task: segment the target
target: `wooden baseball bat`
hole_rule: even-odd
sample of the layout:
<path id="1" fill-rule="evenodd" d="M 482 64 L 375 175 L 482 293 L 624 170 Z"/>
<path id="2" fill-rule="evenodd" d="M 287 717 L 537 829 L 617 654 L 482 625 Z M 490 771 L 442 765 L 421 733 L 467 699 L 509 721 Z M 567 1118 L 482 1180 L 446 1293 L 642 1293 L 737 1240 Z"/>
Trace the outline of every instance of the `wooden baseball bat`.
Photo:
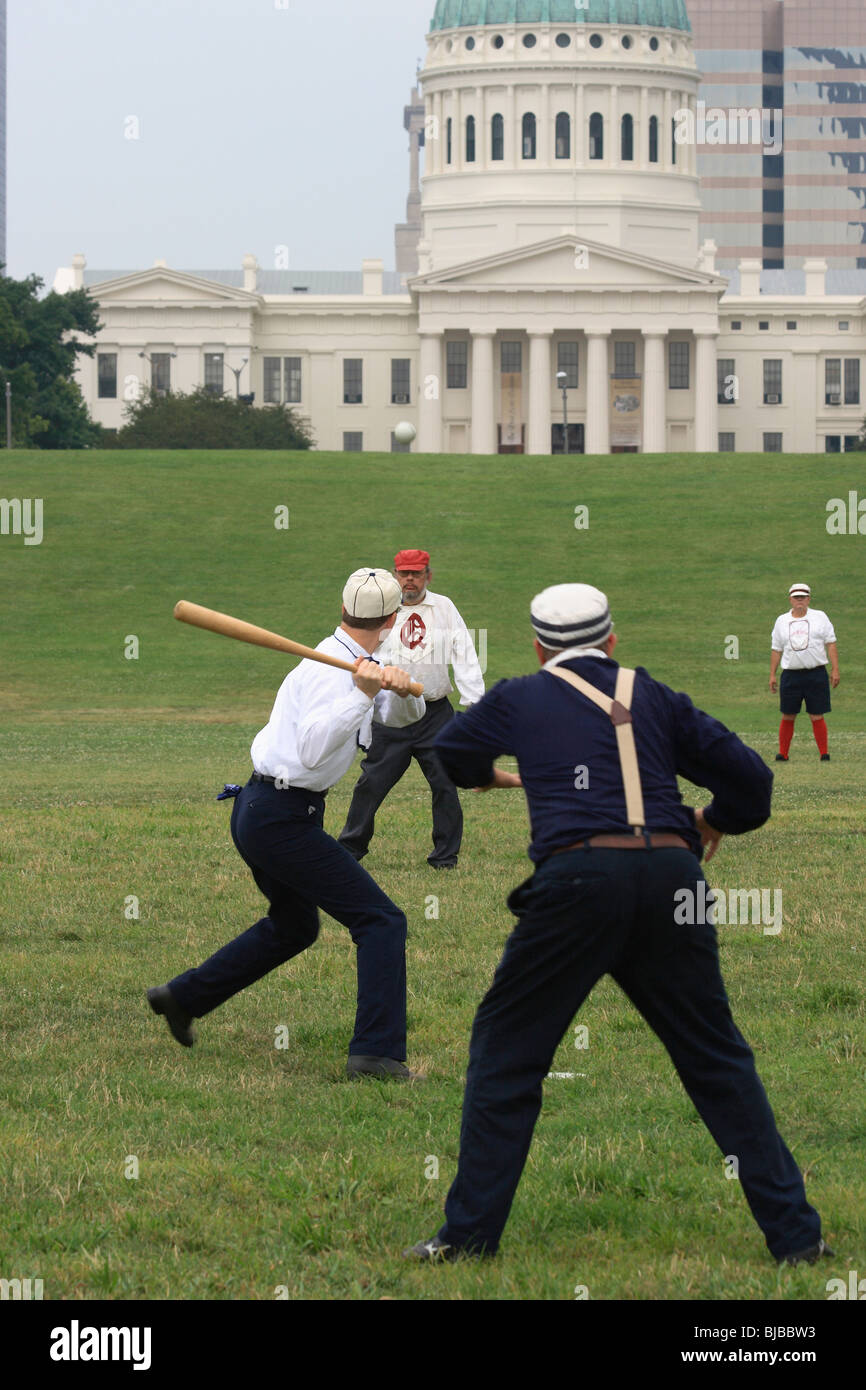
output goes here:
<path id="1" fill-rule="evenodd" d="M 182 622 L 245 642 L 288 653 L 354 673 L 355 667 L 352 663 L 326 654 L 267 630 L 217 611 L 183 600 L 177 603 L 174 609 L 174 617 Z M 413 696 L 420 696 L 423 692 L 423 685 L 413 681 L 408 689 Z"/>

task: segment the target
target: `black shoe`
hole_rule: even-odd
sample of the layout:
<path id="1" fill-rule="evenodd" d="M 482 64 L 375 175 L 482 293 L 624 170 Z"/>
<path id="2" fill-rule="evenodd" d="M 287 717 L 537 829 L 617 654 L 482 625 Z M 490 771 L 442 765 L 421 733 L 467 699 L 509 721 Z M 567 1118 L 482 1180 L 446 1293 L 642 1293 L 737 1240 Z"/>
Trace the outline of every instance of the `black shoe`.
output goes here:
<path id="1" fill-rule="evenodd" d="M 775 761 L 780 762 L 785 762 L 789 760 L 788 756 L 780 753 L 777 753 Z"/>
<path id="2" fill-rule="evenodd" d="M 456 1260 L 464 1253 L 460 1247 L 443 1243 L 438 1236 L 434 1236 L 430 1241 L 421 1241 L 403 1252 L 403 1258 L 410 1259 L 420 1262 L 433 1263 L 452 1262 Z"/>
<path id="3" fill-rule="evenodd" d="M 413 1072 L 402 1062 L 391 1058 L 359 1055 L 349 1055 L 346 1070 L 347 1078 L 352 1079 L 368 1076 L 406 1081 L 415 1081 L 425 1079 L 420 1073 Z"/>
<path id="4" fill-rule="evenodd" d="M 148 1002 L 154 1013 L 165 1017 L 172 1035 L 182 1046 L 191 1047 L 195 1040 L 195 1035 L 191 1027 L 192 1017 L 184 1012 L 177 1003 L 168 986 L 160 986 L 147 989 Z"/>
<path id="5" fill-rule="evenodd" d="M 779 1265 L 796 1265 L 800 1263 L 815 1264 L 820 1257 L 835 1257 L 835 1252 L 830 1249 L 822 1238 L 814 1245 L 803 1250 L 779 1258 Z"/>
<path id="6" fill-rule="evenodd" d="M 455 869 L 457 866 L 457 860 L 441 862 L 428 859 L 429 866 L 435 869 Z"/>
<path id="7" fill-rule="evenodd" d="M 830 761 L 830 757 L 829 753 L 825 753 L 820 755 L 820 761 L 824 762 L 825 761 Z"/>

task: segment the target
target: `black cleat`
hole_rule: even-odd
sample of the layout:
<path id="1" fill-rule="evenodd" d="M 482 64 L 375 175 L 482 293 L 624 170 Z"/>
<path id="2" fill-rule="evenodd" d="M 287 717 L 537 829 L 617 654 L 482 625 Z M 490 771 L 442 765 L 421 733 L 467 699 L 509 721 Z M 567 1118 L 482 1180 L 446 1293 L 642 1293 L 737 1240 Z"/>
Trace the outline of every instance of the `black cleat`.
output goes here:
<path id="1" fill-rule="evenodd" d="M 830 757 L 829 753 L 825 753 L 820 755 L 820 761 L 824 762 L 825 761 L 830 761 Z"/>
<path id="2" fill-rule="evenodd" d="M 788 756 L 780 753 L 777 753 L 775 761 L 780 762 L 786 762 L 789 760 Z"/>
<path id="3" fill-rule="evenodd" d="M 164 1017 L 174 1038 L 183 1046 L 190 1047 L 195 1043 L 195 1035 L 191 1027 L 192 1017 L 184 1012 L 177 1003 L 167 985 L 147 989 L 147 996 L 151 1009 L 157 1014 Z"/>
<path id="4" fill-rule="evenodd" d="M 394 1059 L 382 1057 L 359 1055 L 349 1055 L 345 1072 L 350 1080 L 368 1076 L 405 1081 L 416 1081 L 425 1079 L 420 1073 L 412 1072 L 404 1063 Z"/>
<path id="5" fill-rule="evenodd" d="M 431 1240 L 419 1242 L 403 1252 L 403 1258 L 428 1263 L 454 1262 L 464 1253 L 460 1247 L 444 1243 L 435 1235 Z"/>
<path id="6" fill-rule="evenodd" d="M 814 1245 L 803 1250 L 779 1258 L 779 1264 L 792 1266 L 802 1263 L 815 1264 L 820 1257 L 835 1257 L 835 1252 L 830 1249 L 822 1238 Z"/>

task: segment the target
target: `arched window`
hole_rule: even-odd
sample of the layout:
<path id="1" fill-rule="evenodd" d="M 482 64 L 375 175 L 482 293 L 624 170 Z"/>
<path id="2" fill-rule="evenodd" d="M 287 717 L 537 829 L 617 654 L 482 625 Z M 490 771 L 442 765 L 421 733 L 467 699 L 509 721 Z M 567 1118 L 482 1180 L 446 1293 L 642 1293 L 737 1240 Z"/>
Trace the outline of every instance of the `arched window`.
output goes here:
<path id="1" fill-rule="evenodd" d="M 555 159 L 569 159 L 571 155 L 571 122 L 569 114 L 561 111 L 556 117 L 555 136 Z"/>
<path id="2" fill-rule="evenodd" d="M 676 167 L 677 161 L 677 143 L 676 139 L 677 125 L 676 117 L 671 122 L 671 164 Z"/>
<path id="3" fill-rule="evenodd" d="M 504 117 L 500 114 L 496 114 L 492 117 L 491 128 L 491 159 L 494 161 L 500 161 L 504 160 Z"/>
<path id="4" fill-rule="evenodd" d="M 621 160 L 624 162 L 633 161 L 634 157 L 634 126 L 633 117 L 628 113 L 623 115 L 621 123 Z"/>
<path id="5" fill-rule="evenodd" d="M 535 160 L 537 151 L 537 141 L 536 118 L 531 112 L 523 115 L 522 126 L 522 141 L 523 159 L 528 160 Z"/>
<path id="6" fill-rule="evenodd" d="M 649 147 L 648 156 L 651 163 L 659 163 L 659 122 L 657 116 L 651 116 L 649 122 Z"/>
<path id="7" fill-rule="evenodd" d="M 589 129 L 589 160 L 603 160 L 603 137 L 604 125 L 603 116 L 599 113 L 593 113 L 590 118 Z"/>
<path id="8" fill-rule="evenodd" d="M 452 147 L 453 125 L 453 121 L 450 116 L 446 122 L 446 161 L 449 166 L 452 162 Z"/>
<path id="9" fill-rule="evenodd" d="M 475 116 L 469 115 L 466 121 L 466 163 L 476 162 L 476 125 Z"/>

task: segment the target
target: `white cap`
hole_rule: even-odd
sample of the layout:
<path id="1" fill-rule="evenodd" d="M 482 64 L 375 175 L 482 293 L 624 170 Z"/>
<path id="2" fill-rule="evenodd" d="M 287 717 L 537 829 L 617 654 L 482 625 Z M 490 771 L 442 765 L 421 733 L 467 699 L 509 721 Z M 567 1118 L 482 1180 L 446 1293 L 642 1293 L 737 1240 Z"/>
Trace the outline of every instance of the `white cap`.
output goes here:
<path id="1" fill-rule="evenodd" d="M 603 592 L 591 586 L 577 583 L 552 586 L 535 596 L 531 605 L 531 620 L 539 642 L 548 649 L 564 649 L 568 647 L 598 647 L 604 643 L 612 631 L 612 625 L 607 597 Z"/>
<path id="2" fill-rule="evenodd" d="M 394 576 L 384 569 L 366 567 L 357 570 L 350 576 L 344 588 L 342 598 L 344 610 L 352 617 L 368 619 L 373 618 L 385 618 L 396 611 L 402 601 L 402 589 Z"/>
<path id="3" fill-rule="evenodd" d="M 794 583 L 789 590 L 789 597 L 795 595 L 799 594 L 811 596 L 811 590 L 809 585 L 801 583 Z"/>

